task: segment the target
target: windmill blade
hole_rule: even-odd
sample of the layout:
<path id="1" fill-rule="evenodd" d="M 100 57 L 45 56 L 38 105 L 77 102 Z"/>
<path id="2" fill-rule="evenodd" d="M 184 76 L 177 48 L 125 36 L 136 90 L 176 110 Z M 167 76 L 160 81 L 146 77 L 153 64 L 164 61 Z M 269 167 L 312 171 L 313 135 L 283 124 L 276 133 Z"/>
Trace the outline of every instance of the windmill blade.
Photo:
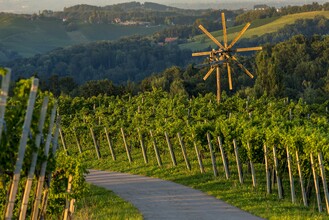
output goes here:
<path id="1" fill-rule="evenodd" d="M 252 24 L 248 22 L 245 26 L 236 37 L 231 43 L 228 47 L 228 49 L 233 47 L 236 42 L 238 41 L 248 28 L 248 27 Z"/>
<path id="2" fill-rule="evenodd" d="M 231 68 L 229 63 L 227 63 L 228 78 L 229 84 L 229 89 L 232 90 L 233 88 L 232 83 Z"/>
<path id="3" fill-rule="evenodd" d="M 251 47 L 247 48 L 238 48 L 234 50 L 231 51 L 238 52 L 245 52 L 254 51 L 258 51 L 262 50 L 262 47 Z"/>
<path id="4" fill-rule="evenodd" d="M 212 51 L 208 51 L 210 52 L 198 52 L 192 53 L 193 58 L 194 57 L 199 56 L 210 56 L 212 53 Z"/>
<path id="5" fill-rule="evenodd" d="M 224 49 L 223 45 L 215 38 L 214 37 L 214 36 L 207 31 L 202 25 L 199 25 L 199 27 L 204 33 L 205 34 L 218 46 L 222 49 Z"/>
<path id="6" fill-rule="evenodd" d="M 203 80 L 206 80 L 216 68 L 216 67 L 211 66 L 211 68 L 210 69 L 204 77 Z"/>
<path id="7" fill-rule="evenodd" d="M 223 13 L 221 13 L 222 22 L 223 32 L 224 46 L 226 50 L 227 48 L 227 32 L 226 23 L 225 14 Z"/>
<path id="8" fill-rule="evenodd" d="M 237 64 L 250 78 L 254 78 L 254 76 L 240 63 L 235 56 L 230 56 L 232 57 L 226 56 L 229 58 L 230 58 L 237 63 Z"/>

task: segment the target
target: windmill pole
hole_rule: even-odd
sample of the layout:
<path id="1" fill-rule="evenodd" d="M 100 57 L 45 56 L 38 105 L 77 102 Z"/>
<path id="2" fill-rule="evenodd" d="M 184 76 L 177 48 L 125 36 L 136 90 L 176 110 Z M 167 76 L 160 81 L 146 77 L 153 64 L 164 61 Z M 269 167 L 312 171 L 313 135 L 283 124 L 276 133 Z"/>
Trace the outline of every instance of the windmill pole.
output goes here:
<path id="1" fill-rule="evenodd" d="M 219 105 L 221 97 L 221 93 L 220 78 L 220 70 L 219 66 L 216 67 L 216 71 L 217 87 L 217 102 Z"/>

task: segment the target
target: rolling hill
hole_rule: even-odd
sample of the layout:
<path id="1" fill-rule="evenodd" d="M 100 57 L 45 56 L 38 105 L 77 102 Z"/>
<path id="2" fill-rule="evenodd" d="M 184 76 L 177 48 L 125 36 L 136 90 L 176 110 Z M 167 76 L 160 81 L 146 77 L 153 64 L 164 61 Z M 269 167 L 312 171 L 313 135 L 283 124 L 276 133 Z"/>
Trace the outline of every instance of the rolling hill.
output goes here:
<path id="1" fill-rule="evenodd" d="M 102 40 L 116 40 L 122 37 L 139 34 L 140 35 L 149 35 L 164 28 L 164 26 L 125 26 L 113 24 L 96 24 L 80 23 L 76 24 L 74 30 L 68 29 L 68 26 L 61 20 L 56 18 L 36 17 L 29 15 L 22 16 L 9 14 L 0 13 L 0 42 L 5 48 L 15 52 L 24 57 L 29 57 L 39 53 L 44 53 L 54 49 L 60 47 Z"/>
<path id="2" fill-rule="evenodd" d="M 302 19 L 312 19 L 318 16 L 323 16 L 329 19 L 329 11 L 315 11 L 311 12 L 307 12 L 295 14 L 292 14 L 275 18 L 263 19 L 257 20 L 251 23 L 251 25 L 241 39 L 248 39 L 262 36 L 263 35 L 276 32 L 278 31 L 286 25 L 294 24 L 297 20 Z M 217 47 L 208 38 L 203 35 L 199 35 L 190 39 L 188 43 L 182 44 L 179 46 L 183 49 L 190 49 L 194 51 L 202 50 L 210 46 L 213 47 Z M 231 41 L 238 33 L 242 29 L 244 25 L 239 25 L 241 26 L 236 26 L 228 29 L 228 40 Z M 221 40 L 223 39 L 222 34 L 222 30 L 213 32 L 212 33 L 216 38 Z"/>

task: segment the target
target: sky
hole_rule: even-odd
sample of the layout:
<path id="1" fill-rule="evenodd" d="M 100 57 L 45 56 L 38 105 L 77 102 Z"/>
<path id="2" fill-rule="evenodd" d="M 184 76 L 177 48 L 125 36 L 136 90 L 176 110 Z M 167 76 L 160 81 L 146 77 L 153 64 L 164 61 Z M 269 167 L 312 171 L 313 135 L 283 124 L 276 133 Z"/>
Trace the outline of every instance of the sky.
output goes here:
<path id="1" fill-rule="evenodd" d="M 86 4 L 100 6 L 110 5 L 124 2 L 128 2 L 135 1 L 144 2 L 145 0 L 141 1 L 137 0 L 0 0 L 0 11 L 6 12 L 25 13 L 36 13 L 40 10 L 49 9 L 49 10 L 60 11 L 65 7 L 80 4 Z M 316 0 L 203 0 L 202 1 L 198 0 L 147 0 L 148 2 L 152 2 L 183 8 L 224 8 L 233 9 L 246 7 L 248 5 L 264 3 L 274 6 L 279 5 L 296 4 L 298 5 L 306 3 L 311 3 Z M 317 1 L 321 3 L 329 1 L 327 0 L 317 0 Z"/>

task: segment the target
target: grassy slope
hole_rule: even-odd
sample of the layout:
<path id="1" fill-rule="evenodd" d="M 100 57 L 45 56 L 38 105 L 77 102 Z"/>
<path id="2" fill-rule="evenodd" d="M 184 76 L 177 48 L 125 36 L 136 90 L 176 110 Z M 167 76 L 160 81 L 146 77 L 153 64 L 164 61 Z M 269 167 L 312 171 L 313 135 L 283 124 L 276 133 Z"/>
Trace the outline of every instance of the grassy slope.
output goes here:
<path id="1" fill-rule="evenodd" d="M 139 220 L 143 219 L 142 215 L 140 214 L 138 210 L 129 203 L 116 196 L 114 193 L 103 188 L 91 185 L 90 188 L 90 192 L 89 196 L 84 198 L 77 203 L 77 211 L 74 215 L 74 218 L 78 220 L 93 219 L 108 219 L 119 220 L 124 219 Z"/>
<path id="2" fill-rule="evenodd" d="M 313 18 L 318 15 L 321 15 L 329 18 L 329 11 L 317 11 L 313 12 L 307 12 L 283 16 L 279 18 L 265 19 L 257 20 L 251 23 L 251 25 L 245 33 L 242 38 L 250 38 L 254 36 L 259 36 L 263 35 L 267 33 L 272 33 L 277 31 L 284 26 L 289 24 L 293 24 L 296 20 L 301 19 L 309 19 Z M 188 43 L 181 45 L 181 48 L 188 48 L 194 50 L 201 50 L 211 45 L 211 47 L 216 47 L 208 38 L 203 35 L 200 35 L 195 37 Z M 232 28 L 228 28 L 228 38 L 229 42 L 234 38 L 243 27 L 245 25 L 240 25 Z M 222 36 L 222 31 L 211 32 L 218 39 L 222 41 L 223 37 Z"/>
<path id="3" fill-rule="evenodd" d="M 109 24 L 90 25 L 92 24 L 78 24 L 78 30 L 73 32 L 67 32 L 61 20 L 45 18 L 32 21 L 26 18 L 20 17 L 15 17 L 2 14 L 0 16 L 0 41 L 5 47 L 18 53 L 25 57 L 34 55 L 38 53 L 43 53 L 58 47 L 64 47 L 70 45 L 100 40 L 115 40 L 125 36 L 136 35 L 134 34 L 147 35 L 164 28 L 159 26 L 153 27 L 137 26 L 131 27 L 125 26 L 127 27 Z"/>

